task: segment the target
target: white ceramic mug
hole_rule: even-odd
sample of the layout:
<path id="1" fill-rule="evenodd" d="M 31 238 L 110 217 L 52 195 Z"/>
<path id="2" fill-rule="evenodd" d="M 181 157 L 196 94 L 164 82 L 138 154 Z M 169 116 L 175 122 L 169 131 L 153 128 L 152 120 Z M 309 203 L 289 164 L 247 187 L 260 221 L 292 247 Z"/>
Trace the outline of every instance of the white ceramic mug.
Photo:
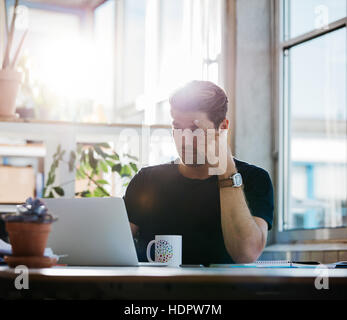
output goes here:
<path id="1" fill-rule="evenodd" d="M 167 266 L 178 267 L 182 264 L 182 235 L 156 235 L 155 240 L 151 240 L 148 244 L 147 249 L 147 258 L 149 262 L 158 262 L 165 263 Z M 152 244 L 155 244 L 155 261 L 152 260 L 150 255 Z"/>

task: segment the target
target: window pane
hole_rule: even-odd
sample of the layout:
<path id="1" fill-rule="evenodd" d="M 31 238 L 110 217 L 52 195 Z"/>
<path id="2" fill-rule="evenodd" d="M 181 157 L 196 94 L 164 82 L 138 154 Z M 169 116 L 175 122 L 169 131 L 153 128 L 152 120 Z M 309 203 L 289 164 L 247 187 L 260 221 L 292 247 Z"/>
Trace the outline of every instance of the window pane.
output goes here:
<path id="1" fill-rule="evenodd" d="M 171 1 L 169 0 L 161 0 L 161 15 L 162 19 L 161 24 L 160 41 L 161 59 L 159 69 L 159 83 L 160 88 L 164 94 L 168 91 L 169 92 L 178 86 L 181 80 L 186 75 L 182 74 L 186 69 L 181 67 L 184 66 L 186 59 L 186 54 L 183 41 L 184 40 L 183 19 L 184 9 L 182 0 Z"/>
<path id="2" fill-rule="evenodd" d="M 346 0 L 284 0 L 285 19 L 284 38 L 286 40 L 316 29 L 322 28 L 327 24 L 342 18 L 346 16 Z"/>
<path id="3" fill-rule="evenodd" d="M 114 48 L 115 28 L 115 0 L 105 2 L 94 11 L 94 43 L 95 53 L 98 61 L 94 76 L 95 80 L 94 82 L 95 88 L 95 104 L 97 105 L 98 115 L 99 115 L 97 120 L 101 122 L 110 122 L 113 120 L 114 108 L 114 90 L 115 86 L 114 71 L 114 56 L 115 52 Z"/>
<path id="4" fill-rule="evenodd" d="M 23 48 L 23 53 L 18 62 L 18 69 L 24 73 L 24 81 L 18 96 L 17 105 L 19 109 L 26 109 L 27 113 L 38 119 L 61 120 L 79 120 L 82 111 L 88 109 L 87 103 L 92 97 L 91 83 L 85 75 L 81 73 L 87 60 L 81 56 L 81 42 L 80 17 L 69 13 L 48 11 L 22 6 L 18 13 L 22 23 L 16 24 L 15 43 L 14 47 L 17 47 L 25 29 L 29 28 L 29 32 Z M 9 7 L 9 11 L 13 11 L 13 7 Z"/>
<path id="5" fill-rule="evenodd" d="M 123 38 L 123 50 L 120 52 L 123 66 L 121 67 L 124 69 L 117 72 L 122 72 L 122 85 L 120 93 L 122 97 L 118 100 L 119 108 L 125 107 L 130 108 L 135 106 L 135 102 L 138 97 L 144 93 L 144 84 L 145 44 L 145 21 L 146 1 L 129 0 L 124 2 L 124 26 L 122 38 Z M 135 118 L 131 116 L 127 119 L 117 119 L 117 121 L 138 122 Z M 130 109 L 129 116 L 133 113 Z M 128 117 L 128 114 L 123 116 Z"/>
<path id="6" fill-rule="evenodd" d="M 124 29 L 121 42 L 122 46 L 121 58 L 122 66 L 117 72 L 121 81 L 117 84 L 122 88 L 120 93 L 121 97 L 116 97 L 118 109 L 116 115 L 118 122 L 156 124 L 170 124 L 170 115 L 167 100 L 170 93 L 176 88 L 193 79 L 203 79 L 218 82 L 219 78 L 219 57 L 221 53 L 221 16 L 222 0 L 199 1 L 167 0 L 154 1 L 150 0 L 143 1 L 131 0 L 124 3 Z M 212 67 L 208 67 L 212 62 Z"/>
<path id="7" fill-rule="evenodd" d="M 288 175 L 287 188 L 287 207 L 285 211 L 284 224 L 284 229 L 303 228 L 334 227 L 347 225 L 346 215 L 347 181 L 347 146 L 346 77 L 346 27 L 296 46 L 285 52 L 286 74 L 285 74 L 287 98 L 289 113 Z"/>

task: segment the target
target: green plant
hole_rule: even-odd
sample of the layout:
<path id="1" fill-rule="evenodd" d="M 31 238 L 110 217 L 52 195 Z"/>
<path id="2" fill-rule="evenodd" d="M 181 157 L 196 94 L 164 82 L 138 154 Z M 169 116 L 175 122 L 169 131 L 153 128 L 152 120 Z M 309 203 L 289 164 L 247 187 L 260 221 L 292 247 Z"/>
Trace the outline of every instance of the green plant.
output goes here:
<path id="1" fill-rule="evenodd" d="M 128 154 L 124 154 L 121 158 L 107 143 L 97 143 L 84 146 L 86 145 L 78 144 L 77 152 L 71 151 L 69 156 L 69 160 L 65 162 L 64 158 L 66 151 L 59 145 L 54 155 L 43 192 L 43 198 L 53 198 L 57 196 L 64 196 L 64 190 L 62 186 L 71 182 L 66 182 L 59 185 L 55 185 L 56 171 L 62 161 L 68 165 L 70 173 L 76 168 L 76 180 L 85 179 L 89 182 L 87 189 L 80 192 L 75 193 L 76 196 L 85 197 L 107 197 L 112 195 L 103 187 L 110 183 L 104 179 L 100 179 L 100 175 L 103 173 L 115 172 L 119 174 L 121 178 L 125 179 L 123 186 L 125 186 L 129 183 L 130 179 L 138 170 L 136 163 L 138 159 Z"/>

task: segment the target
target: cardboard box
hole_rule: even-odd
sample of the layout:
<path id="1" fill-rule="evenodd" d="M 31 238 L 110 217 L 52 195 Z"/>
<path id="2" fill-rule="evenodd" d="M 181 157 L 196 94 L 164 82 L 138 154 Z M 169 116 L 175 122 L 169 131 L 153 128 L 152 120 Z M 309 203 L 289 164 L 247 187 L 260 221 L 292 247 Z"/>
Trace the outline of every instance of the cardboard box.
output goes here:
<path id="1" fill-rule="evenodd" d="M 25 201 L 28 197 L 34 197 L 35 191 L 35 173 L 33 167 L 20 167 L 4 166 L 0 166 L 0 203 L 21 203 Z"/>

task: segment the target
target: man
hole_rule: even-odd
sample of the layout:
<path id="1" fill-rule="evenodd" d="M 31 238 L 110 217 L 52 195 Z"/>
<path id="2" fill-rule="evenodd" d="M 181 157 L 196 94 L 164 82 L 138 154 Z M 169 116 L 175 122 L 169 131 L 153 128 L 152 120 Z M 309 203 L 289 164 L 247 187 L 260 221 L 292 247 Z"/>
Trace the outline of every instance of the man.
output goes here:
<path id="1" fill-rule="evenodd" d="M 243 263 L 254 262 L 260 255 L 266 243 L 268 230 L 271 229 L 273 217 L 273 189 L 269 175 L 265 170 L 234 158 L 225 137 L 229 127 L 229 122 L 226 118 L 227 108 L 227 98 L 224 91 L 213 83 L 206 81 L 194 81 L 177 90 L 170 98 L 174 140 L 180 157 L 176 162 L 142 168 L 131 181 L 124 197 L 133 235 L 137 240 L 137 250 L 140 261 L 146 261 L 145 249 L 148 242 L 158 235 L 182 235 L 183 251 L 182 264 Z M 217 154 L 217 161 L 211 161 L 211 150 Z M 191 136 L 182 134 L 182 130 L 193 132 Z M 208 133 L 213 133 L 213 139 L 208 139 Z M 199 139 L 203 134 L 205 139 Z M 199 134 L 194 135 L 198 130 Z"/>

